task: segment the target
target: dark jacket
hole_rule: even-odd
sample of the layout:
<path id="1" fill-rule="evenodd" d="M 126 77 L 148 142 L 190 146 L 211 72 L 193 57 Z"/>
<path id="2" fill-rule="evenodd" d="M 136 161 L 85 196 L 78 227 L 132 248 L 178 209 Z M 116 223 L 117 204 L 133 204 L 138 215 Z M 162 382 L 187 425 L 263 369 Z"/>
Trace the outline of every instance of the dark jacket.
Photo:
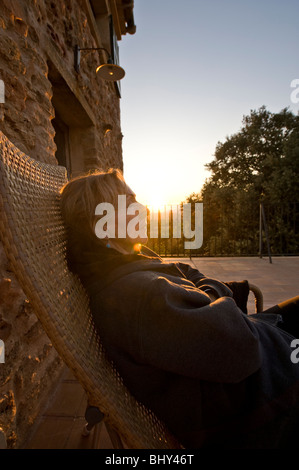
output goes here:
<path id="1" fill-rule="evenodd" d="M 232 297 L 232 291 L 223 283 L 206 277 L 185 263 L 166 263 L 159 259 L 146 259 L 128 263 L 110 271 L 104 279 L 84 277 L 84 284 L 90 295 L 92 312 L 104 346 L 110 358 L 115 364 L 129 389 L 136 398 L 155 412 L 186 448 L 214 447 L 219 448 L 287 448 L 298 442 L 299 374 L 299 365 L 293 364 L 290 358 L 292 337 L 275 326 L 277 317 L 268 314 L 264 322 L 259 315 L 245 315 L 236 304 Z M 216 301 L 211 301 L 207 291 L 219 297 Z"/>

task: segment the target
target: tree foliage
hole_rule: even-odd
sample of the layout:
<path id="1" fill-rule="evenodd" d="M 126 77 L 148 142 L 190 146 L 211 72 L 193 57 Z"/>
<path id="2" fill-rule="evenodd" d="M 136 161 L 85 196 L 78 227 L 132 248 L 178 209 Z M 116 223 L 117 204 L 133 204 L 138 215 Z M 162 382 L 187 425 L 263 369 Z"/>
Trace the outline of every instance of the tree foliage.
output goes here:
<path id="1" fill-rule="evenodd" d="M 259 220 L 259 202 L 262 201 L 267 209 L 270 239 L 273 252 L 298 251 L 298 247 L 299 159 L 299 116 L 296 116 L 286 108 L 277 113 L 272 113 L 264 106 L 257 110 L 252 110 L 249 115 L 243 117 L 241 129 L 236 133 L 227 137 L 225 141 L 217 143 L 213 160 L 205 166 L 210 172 L 210 177 L 205 181 L 201 193 L 197 195 L 193 193 L 187 198 L 187 202 L 203 201 L 206 208 L 204 219 L 204 231 L 206 244 L 204 250 L 209 251 L 208 245 L 221 241 L 221 247 L 233 254 L 242 254 L 242 246 L 245 240 L 250 251 L 257 251 Z"/>
<path id="2" fill-rule="evenodd" d="M 227 138 L 224 143 L 218 142 L 213 160 L 205 166 L 211 172 L 211 176 L 205 183 L 201 193 L 203 198 L 215 197 L 218 193 L 225 194 L 228 190 L 234 193 L 247 192 L 251 197 L 263 195 L 268 202 L 278 202 L 285 201 L 290 202 L 299 201 L 299 187 L 298 183 L 299 165 L 299 117 L 285 109 L 278 113 L 272 113 L 263 106 L 258 111 L 251 111 L 250 115 L 244 117 L 240 131 Z"/>

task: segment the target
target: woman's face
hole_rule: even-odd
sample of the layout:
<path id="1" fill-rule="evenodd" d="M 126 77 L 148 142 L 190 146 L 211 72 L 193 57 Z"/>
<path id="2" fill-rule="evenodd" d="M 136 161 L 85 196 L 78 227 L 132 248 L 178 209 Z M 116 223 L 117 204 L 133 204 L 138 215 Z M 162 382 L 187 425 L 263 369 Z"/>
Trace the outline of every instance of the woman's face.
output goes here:
<path id="1" fill-rule="evenodd" d="M 115 242 L 121 249 L 132 251 L 132 250 L 136 244 L 143 244 L 147 243 L 146 228 L 146 207 L 137 202 L 135 194 L 128 185 L 125 185 L 124 192 L 121 199 L 122 204 L 115 208 L 115 233 L 116 235 Z M 126 233 L 124 233 L 124 227 L 120 227 L 121 222 L 126 224 Z M 145 224 L 145 229 L 142 230 L 141 225 Z M 136 218 L 138 215 L 138 221 Z M 140 220 L 140 225 L 138 222 Z"/>

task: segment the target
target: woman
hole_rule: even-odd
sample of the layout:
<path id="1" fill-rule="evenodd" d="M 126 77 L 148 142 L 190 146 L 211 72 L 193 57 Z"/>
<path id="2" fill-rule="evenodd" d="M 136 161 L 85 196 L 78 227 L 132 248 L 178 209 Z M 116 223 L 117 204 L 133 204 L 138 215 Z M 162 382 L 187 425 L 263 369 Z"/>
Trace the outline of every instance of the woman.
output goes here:
<path id="1" fill-rule="evenodd" d="M 210 278 L 184 263 L 166 263 L 150 251 L 145 254 L 135 246 L 146 242 L 143 238 L 119 238 L 115 229 L 116 238 L 98 238 L 94 231 L 99 218 L 94 212 L 98 204 L 107 202 L 117 208 L 118 195 L 126 195 L 127 205 L 135 201 L 135 195 L 125 182 L 120 172 L 112 170 L 105 173 L 97 172 L 71 180 L 61 190 L 61 208 L 68 232 L 67 256 L 70 269 L 78 274 L 90 297 L 91 311 L 106 351 L 117 367 L 131 393 L 161 418 L 186 448 L 296 448 L 299 435 L 299 366 L 291 360 L 293 335 L 297 334 L 298 323 L 294 317 L 298 311 L 298 297 L 263 314 L 247 316 L 238 305 L 235 294 L 238 283 L 227 284 Z M 115 220 L 117 226 L 118 214 L 116 209 Z M 127 216 L 128 224 L 133 216 Z"/>

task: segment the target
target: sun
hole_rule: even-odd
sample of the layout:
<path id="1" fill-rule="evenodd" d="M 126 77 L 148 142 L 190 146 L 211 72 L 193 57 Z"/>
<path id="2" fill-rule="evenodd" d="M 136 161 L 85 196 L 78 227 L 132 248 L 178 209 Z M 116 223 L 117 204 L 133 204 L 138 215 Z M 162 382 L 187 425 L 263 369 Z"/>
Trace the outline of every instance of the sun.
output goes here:
<path id="1" fill-rule="evenodd" d="M 160 195 L 156 194 L 157 195 L 153 195 L 147 200 L 146 205 L 149 209 L 155 212 L 162 211 L 163 211 L 167 203 L 164 198 Z"/>

